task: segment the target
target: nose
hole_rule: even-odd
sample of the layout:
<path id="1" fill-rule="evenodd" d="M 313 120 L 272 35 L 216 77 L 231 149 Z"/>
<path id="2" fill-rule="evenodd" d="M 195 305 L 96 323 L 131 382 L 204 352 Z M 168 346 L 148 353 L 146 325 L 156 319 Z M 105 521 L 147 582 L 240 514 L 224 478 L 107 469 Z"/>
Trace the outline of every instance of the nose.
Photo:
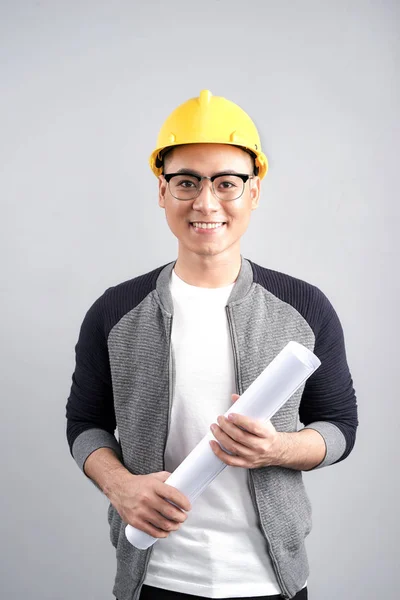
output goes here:
<path id="1" fill-rule="evenodd" d="M 207 214 L 211 213 L 220 209 L 220 204 L 218 198 L 213 194 L 211 181 L 207 180 L 202 180 L 202 188 L 199 195 L 195 199 L 193 203 L 193 208 Z"/>

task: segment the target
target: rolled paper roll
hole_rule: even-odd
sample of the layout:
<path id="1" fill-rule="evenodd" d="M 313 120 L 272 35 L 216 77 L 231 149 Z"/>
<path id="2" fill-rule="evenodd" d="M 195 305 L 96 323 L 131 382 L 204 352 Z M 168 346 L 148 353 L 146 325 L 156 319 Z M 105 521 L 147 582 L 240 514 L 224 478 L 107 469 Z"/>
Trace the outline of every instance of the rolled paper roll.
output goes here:
<path id="1" fill-rule="evenodd" d="M 321 364 L 317 356 L 301 344 L 291 340 L 252 383 L 224 415 L 227 416 L 232 412 L 263 421 L 268 420 L 287 402 L 296 391 L 314 372 Z M 204 437 L 168 478 L 165 483 L 174 487 L 187 496 L 192 504 L 206 488 L 227 466 L 214 453 L 209 444 L 210 440 L 215 439 L 210 431 Z M 125 531 L 128 541 L 138 549 L 147 549 L 159 539 L 127 524 Z"/>

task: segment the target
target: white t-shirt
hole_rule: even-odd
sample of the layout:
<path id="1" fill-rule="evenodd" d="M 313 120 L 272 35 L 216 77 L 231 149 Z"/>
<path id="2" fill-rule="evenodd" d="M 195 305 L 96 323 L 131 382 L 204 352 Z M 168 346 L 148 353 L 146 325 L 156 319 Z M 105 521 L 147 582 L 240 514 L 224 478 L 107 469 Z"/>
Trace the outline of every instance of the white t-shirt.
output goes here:
<path id="1" fill-rule="evenodd" d="M 257 524 L 257 518 L 248 487 L 248 471 L 242 468 L 227 467 L 194 503 L 187 519 L 180 529 L 154 545 L 144 584 L 173 591 L 214 598 L 279 594 L 280 590 L 269 557 L 265 540 Z M 171 291 L 174 308 L 172 332 L 172 350 L 176 374 L 171 413 L 170 427 L 165 454 L 165 469 L 172 472 L 209 431 L 209 426 L 231 406 L 231 394 L 236 392 L 233 355 L 225 307 L 234 284 L 218 288 L 202 288 L 187 284 L 171 271 Z"/>

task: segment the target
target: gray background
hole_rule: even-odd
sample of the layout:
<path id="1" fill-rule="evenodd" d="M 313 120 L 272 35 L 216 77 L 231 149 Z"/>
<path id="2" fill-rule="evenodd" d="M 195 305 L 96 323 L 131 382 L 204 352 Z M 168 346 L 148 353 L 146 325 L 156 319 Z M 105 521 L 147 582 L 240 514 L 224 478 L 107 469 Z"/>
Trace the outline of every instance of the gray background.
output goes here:
<path id="1" fill-rule="evenodd" d="M 259 129 L 271 169 L 263 183 L 262 200 L 243 241 L 242 253 L 259 264 L 287 272 L 318 285 L 331 299 L 344 325 L 349 360 L 358 394 L 361 425 L 355 450 L 345 463 L 305 475 L 314 510 L 314 528 L 308 542 L 311 573 L 309 584 L 312 599 L 397 599 L 395 565 L 398 571 L 399 505 L 398 466 L 398 320 L 399 208 L 398 204 L 399 118 L 399 3 L 387 1 L 240 2 L 236 0 L 147 2 L 55 1 L 1 1 L 0 5 L 0 42 L 1 354 L 2 428 L 1 527 L 1 598 L 43 600 L 110 599 L 115 567 L 114 552 L 108 540 L 105 498 L 84 478 L 69 455 L 65 435 L 64 409 L 74 363 L 74 346 L 85 311 L 106 288 L 175 259 L 177 245 L 157 204 L 157 182 L 146 164 L 162 122 L 172 109 L 204 88 L 237 102 L 252 116 Z"/>

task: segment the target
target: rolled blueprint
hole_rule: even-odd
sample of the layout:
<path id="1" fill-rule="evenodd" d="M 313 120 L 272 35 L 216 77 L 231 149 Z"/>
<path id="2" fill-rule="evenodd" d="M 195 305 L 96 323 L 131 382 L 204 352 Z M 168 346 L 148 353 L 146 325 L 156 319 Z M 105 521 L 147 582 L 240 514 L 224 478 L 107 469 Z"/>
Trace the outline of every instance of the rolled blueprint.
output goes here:
<path id="1" fill-rule="evenodd" d="M 225 414 L 225 416 L 232 412 L 250 417 L 262 421 L 269 420 L 310 376 L 321 364 L 319 359 L 309 350 L 297 342 L 291 341 L 282 350 L 253 382 Z M 215 439 L 210 431 L 204 437 L 168 478 L 165 483 L 174 487 L 184 493 L 192 504 L 206 488 L 227 466 L 214 453 L 209 444 L 210 440 Z M 128 541 L 139 549 L 147 549 L 159 539 L 127 524 L 125 531 Z"/>

